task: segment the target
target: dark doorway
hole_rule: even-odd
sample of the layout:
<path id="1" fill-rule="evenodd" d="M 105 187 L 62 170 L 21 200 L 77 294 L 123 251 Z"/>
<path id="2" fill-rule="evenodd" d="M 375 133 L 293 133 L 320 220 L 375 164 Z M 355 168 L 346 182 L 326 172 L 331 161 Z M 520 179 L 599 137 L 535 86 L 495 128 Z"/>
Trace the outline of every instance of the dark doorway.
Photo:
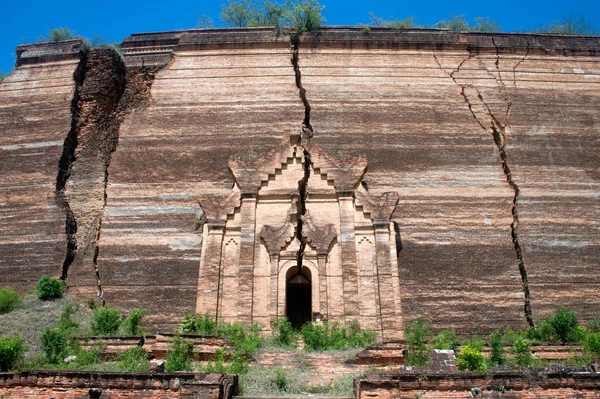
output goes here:
<path id="1" fill-rule="evenodd" d="M 298 275 L 297 267 L 293 267 L 287 272 L 286 281 L 286 316 L 294 328 L 299 329 L 306 323 L 312 321 L 312 306 L 311 283 L 311 277 L 310 270 L 303 266 L 302 273 Z"/>

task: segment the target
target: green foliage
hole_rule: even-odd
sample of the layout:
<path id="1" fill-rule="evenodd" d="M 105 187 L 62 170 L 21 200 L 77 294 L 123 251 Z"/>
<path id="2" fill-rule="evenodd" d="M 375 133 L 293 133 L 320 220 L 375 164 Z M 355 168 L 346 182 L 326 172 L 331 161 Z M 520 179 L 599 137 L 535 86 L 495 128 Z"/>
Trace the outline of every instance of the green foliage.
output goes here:
<path id="1" fill-rule="evenodd" d="M 260 336 L 261 326 L 255 323 L 251 324 L 245 324 L 237 322 L 239 323 L 218 323 L 217 335 L 219 335 L 230 340 L 236 349 L 245 352 L 252 353 L 256 352 L 258 348 L 262 343 L 264 339 Z"/>
<path id="2" fill-rule="evenodd" d="M 67 305 L 61 315 L 58 322 L 58 328 L 69 332 L 73 332 L 75 330 L 79 327 L 79 323 L 74 317 L 74 310 L 72 305 Z"/>
<path id="3" fill-rule="evenodd" d="M 591 36 L 598 35 L 598 29 L 582 15 L 577 17 L 570 15 L 560 20 L 556 20 L 547 25 L 542 25 L 538 28 L 534 30 L 534 32 L 564 35 L 589 35 Z"/>
<path id="4" fill-rule="evenodd" d="M 179 337 L 176 337 L 173 342 L 173 348 L 168 354 L 164 365 L 165 367 L 165 372 L 188 371 L 192 371 L 192 365 L 191 358 L 193 346 L 190 341 L 183 340 Z"/>
<path id="5" fill-rule="evenodd" d="M 449 350 L 455 350 L 461 345 L 461 341 L 456 334 L 456 331 L 452 329 L 453 330 L 445 330 L 441 331 L 433 337 L 430 341 L 430 346 L 434 349 Z"/>
<path id="6" fill-rule="evenodd" d="M 313 31 L 319 29 L 325 22 L 322 12 L 324 7 L 319 4 L 318 0 L 288 0 L 284 3 L 273 2 L 266 0 L 261 3 L 257 3 L 251 0 L 228 0 L 227 4 L 223 4 L 220 16 L 222 21 L 228 26 L 236 27 L 259 26 L 271 26 L 278 29 L 282 26 L 291 26 L 300 34 L 307 31 Z"/>
<path id="7" fill-rule="evenodd" d="M 0 71 L 0 82 L 1 82 L 9 75 L 3 71 Z"/>
<path id="8" fill-rule="evenodd" d="M 63 27 L 60 27 L 51 29 L 46 37 L 42 36 L 38 37 L 38 42 L 54 42 L 71 39 L 75 38 L 75 32 L 70 30 L 69 28 Z"/>
<path id="9" fill-rule="evenodd" d="M 296 333 L 294 329 L 288 319 L 284 317 L 285 318 L 277 318 L 271 322 L 271 327 L 273 334 L 273 340 L 277 345 L 287 347 L 291 346 L 295 344 L 296 337 Z"/>
<path id="10" fill-rule="evenodd" d="M 215 353 L 208 364 L 203 370 L 207 372 L 221 372 L 240 375 L 248 372 L 250 360 L 243 352 L 238 349 L 234 350 L 229 356 L 225 349 L 219 348 Z"/>
<path id="11" fill-rule="evenodd" d="M 503 336 L 502 332 L 500 330 L 496 330 L 489 336 L 489 344 L 491 348 L 491 353 L 489 361 L 490 365 L 501 365 L 505 363 L 505 352 Z"/>
<path id="12" fill-rule="evenodd" d="M 231 340 L 235 348 L 250 353 L 254 353 L 262 343 L 264 339 L 260 336 L 261 326 L 255 323 L 251 324 L 237 323 L 216 322 L 208 315 L 186 315 L 182 323 L 178 329 L 178 333 L 217 335 Z"/>
<path id="13" fill-rule="evenodd" d="M 526 338 L 522 336 L 518 336 L 513 343 L 513 347 L 511 351 L 513 355 L 513 359 L 516 364 L 523 367 L 529 367 L 533 362 L 533 357 L 530 348 L 531 341 Z"/>
<path id="14" fill-rule="evenodd" d="M 483 371 L 487 370 L 488 366 L 485 358 L 481 350 L 481 348 L 476 345 L 471 344 L 467 344 L 462 347 L 461 351 L 457 354 L 456 359 L 458 368 L 462 371 L 466 370 L 475 371 Z"/>
<path id="15" fill-rule="evenodd" d="M 19 336 L 6 336 L 1 338 L 0 339 L 0 371 L 5 372 L 14 369 L 23 359 L 24 354 L 27 349 L 27 347 L 23 339 Z"/>
<path id="16" fill-rule="evenodd" d="M 256 12 L 255 10 L 256 6 L 251 0 L 228 0 L 227 4 L 223 4 L 222 7 L 220 17 L 223 22 L 228 26 L 237 27 L 245 27 L 249 26 L 250 22 L 255 18 Z"/>
<path id="17" fill-rule="evenodd" d="M 459 15 L 457 16 L 452 16 L 447 20 L 442 20 L 435 24 L 435 28 L 443 28 L 448 29 L 454 32 L 497 32 L 501 30 L 501 26 L 496 22 L 487 17 L 475 17 L 475 25 L 471 25 L 466 19 L 466 15 Z"/>
<path id="18" fill-rule="evenodd" d="M 143 335 L 143 331 L 142 327 L 143 323 L 143 319 L 148 313 L 145 309 L 141 308 L 134 308 L 130 313 L 128 317 L 123 321 L 122 326 L 123 333 L 126 335 Z"/>
<path id="19" fill-rule="evenodd" d="M 209 29 L 214 27 L 214 22 L 212 18 L 210 16 L 206 15 L 202 15 L 202 16 L 197 17 L 197 28 L 205 29 Z"/>
<path id="20" fill-rule="evenodd" d="M 128 372 L 146 372 L 150 371 L 149 359 L 149 355 L 141 346 L 137 346 L 127 350 L 120 354 L 119 359 L 118 367 L 122 370 Z"/>
<path id="21" fill-rule="evenodd" d="M 215 335 L 217 332 L 217 323 L 207 314 L 188 314 L 190 315 L 185 315 L 183 320 L 178 329 L 179 333 L 193 334 L 208 335 Z"/>
<path id="22" fill-rule="evenodd" d="M 356 348 L 363 347 L 372 343 L 375 341 L 375 333 L 367 329 L 362 329 L 357 321 L 353 321 L 347 329 L 341 326 L 337 323 L 332 323 L 324 322 L 320 325 L 314 324 L 310 322 L 305 324 L 302 328 L 300 332 L 304 340 L 307 351 L 322 351 L 334 349 L 337 350 L 349 348 Z"/>
<path id="23" fill-rule="evenodd" d="M 293 2 L 288 0 L 285 7 L 289 9 L 288 14 L 289 15 L 288 19 L 299 35 L 300 34 L 309 31 L 314 31 L 319 29 L 325 22 L 322 12 L 325 7 L 319 4 L 318 0 L 297 0 Z"/>
<path id="24" fill-rule="evenodd" d="M 473 20 L 475 20 L 475 26 L 471 28 L 472 31 L 481 32 L 499 32 L 503 29 L 498 23 L 492 20 L 488 17 L 477 17 Z"/>
<path id="25" fill-rule="evenodd" d="M 71 337 L 69 331 L 57 327 L 53 328 L 49 327 L 43 333 L 41 337 L 42 347 L 45 353 L 45 360 L 51 364 L 59 364 L 67 355 L 67 351 L 70 341 L 69 343 Z"/>
<path id="26" fill-rule="evenodd" d="M 600 332 L 588 332 L 585 338 L 584 344 L 584 348 L 585 354 L 589 356 L 589 357 L 593 357 L 597 359 L 600 358 Z"/>
<path id="27" fill-rule="evenodd" d="M 594 317 L 589 321 L 588 326 L 588 328 L 590 332 L 596 333 L 600 333 L 600 317 Z"/>
<path id="28" fill-rule="evenodd" d="M 530 339 L 534 340 L 552 342 L 575 342 L 582 341 L 585 336 L 585 328 L 579 326 L 578 318 L 576 314 L 564 307 L 562 307 L 556 310 L 555 314 L 547 317 L 540 322 L 536 328 L 529 328 L 528 335 Z"/>
<path id="29" fill-rule="evenodd" d="M 419 27 L 414 24 L 414 16 L 408 17 L 402 20 L 394 19 L 386 20 L 380 17 L 377 17 L 374 13 L 370 12 L 369 17 L 373 25 L 377 27 L 380 27 L 396 29 L 404 29 L 415 28 Z"/>
<path id="30" fill-rule="evenodd" d="M 274 370 L 274 374 L 271 378 L 270 381 L 278 391 L 282 392 L 286 392 L 288 390 L 289 384 L 289 383 L 285 370 L 279 369 L 281 368 L 277 368 Z"/>
<path id="31" fill-rule="evenodd" d="M 407 347 L 408 351 L 406 364 L 412 366 L 421 366 L 426 365 L 429 361 L 428 347 L 426 343 L 430 338 L 432 333 L 431 334 L 430 322 L 421 316 L 419 316 L 412 324 L 406 327 L 405 332 L 407 343 Z"/>
<path id="32" fill-rule="evenodd" d="M 44 276 L 38 281 L 37 285 L 36 292 L 39 299 L 44 300 L 50 300 L 54 299 L 61 298 L 63 294 L 66 289 L 66 284 L 61 280 L 48 276 Z"/>
<path id="33" fill-rule="evenodd" d="M 5 287 L 0 290 L 0 314 L 5 314 L 10 312 L 14 309 L 22 304 L 22 299 L 17 291 L 9 287 Z"/>
<path id="34" fill-rule="evenodd" d="M 103 306 L 93 311 L 91 325 L 92 334 L 99 335 L 109 335 L 114 334 L 118 331 L 119 327 L 123 321 L 123 319 L 118 309 L 113 308 L 109 306 Z"/>

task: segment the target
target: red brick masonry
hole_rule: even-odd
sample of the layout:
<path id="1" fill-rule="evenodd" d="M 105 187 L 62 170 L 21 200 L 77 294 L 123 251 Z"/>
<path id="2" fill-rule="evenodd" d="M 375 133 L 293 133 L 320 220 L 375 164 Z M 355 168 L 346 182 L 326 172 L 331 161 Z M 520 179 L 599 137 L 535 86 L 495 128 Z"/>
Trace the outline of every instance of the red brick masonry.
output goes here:
<path id="1" fill-rule="evenodd" d="M 229 399 L 237 392 L 237 376 L 215 373 L 119 373 L 97 372 L 59 371 L 26 371 L 18 373 L 0 373 L 0 399 L 27 399 L 31 398 L 58 399 L 78 399 L 91 398 L 106 399 L 145 398 L 160 399 L 175 398 L 198 399 Z"/>
<path id="2" fill-rule="evenodd" d="M 507 399 L 534 398 L 576 398 L 580 399 L 595 398 L 600 398 L 600 373 L 582 372 L 544 372 L 527 371 L 519 372 L 475 373 L 403 375 L 387 375 L 369 374 L 354 381 L 358 399 L 382 398 L 387 399 L 395 399 L 434 398 L 438 399 L 473 398 L 503 398 Z"/>

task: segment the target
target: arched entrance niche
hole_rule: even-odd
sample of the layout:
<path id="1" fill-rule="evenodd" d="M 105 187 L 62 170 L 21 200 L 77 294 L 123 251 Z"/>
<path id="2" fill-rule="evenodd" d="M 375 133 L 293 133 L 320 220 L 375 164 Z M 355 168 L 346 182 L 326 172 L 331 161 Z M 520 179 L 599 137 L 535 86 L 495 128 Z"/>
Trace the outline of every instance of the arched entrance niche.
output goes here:
<path id="1" fill-rule="evenodd" d="M 303 267 L 301 272 L 298 274 L 298 266 L 293 266 L 286 273 L 286 316 L 294 328 L 300 329 L 306 323 L 312 321 L 312 274 L 309 268 Z"/>
<path id="2" fill-rule="evenodd" d="M 306 322 L 311 321 L 315 321 L 315 317 L 319 314 L 320 310 L 319 293 L 319 279 L 318 270 L 316 264 L 310 260 L 304 260 L 304 264 L 302 270 L 302 275 L 309 283 L 308 287 L 304 286 L 303 291 L 297 291 L 294 283 L 299 282 L 298 279 L 291 281 L 298 275 L 297 268 L 297 263 L 295 259 L 282 262 L 279 272 L 279 287 L 281 287 L 279 294 L 279 300 L 280 308 L 278 313 L 278 317 L 287 317 L 293 323 L 295 327 L 300 327 Z M 298 308 L 302 308 L 303 322 L 294 323 L 290 317 L 290 313 L 299 310 Z M 291 284 L 293 290 L 289 290 Z"/>

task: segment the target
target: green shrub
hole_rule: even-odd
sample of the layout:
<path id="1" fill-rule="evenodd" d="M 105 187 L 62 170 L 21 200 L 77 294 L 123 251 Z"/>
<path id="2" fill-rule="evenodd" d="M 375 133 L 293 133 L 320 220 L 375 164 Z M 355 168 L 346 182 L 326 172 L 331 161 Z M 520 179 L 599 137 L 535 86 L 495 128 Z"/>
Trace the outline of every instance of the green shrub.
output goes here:
<path id="1" fill-rule="evenodd" d="M 143 328 L 142 330 L 143 319 L 147 314 L 146 310 L 142 308 L 136 308 L 131 311 L 128 317 L 124 320 L 122 324 L 123 332 L 126 335 L 143 335 Z"/>
<path id="2" fill-rule="evenodd" d="M 57 28 L 51 29 L 48 35 L 48 41 L 60 41 L 64 40 L 73 39 L 74 37 L 74 32 L 73 32 L 68 28 L 64 27 L 61 27 Z"/>
<path id="3" fill-rule="evenodd" d="M 59 364 L 67 355 L 67 350 L 69 345 L 70 337 L 69 332 L 60 328 L 54 328 L 48 327 L 42 334 L 41 339 L 42 347 L 44 351 L 46 361 L 51 364 Z"/>
<path id="4" fill-rule="evenodd" d="M 316 31 L 326 22 L 322 14 L 325 7 L 319 4 L 318 0 L 297 0 L 293 2 L 289 1 L 285 4 L 288 9 L 288 19 L 297 32 L 299 34 L 310 31 Z"/>
<path id="5" fill-rule="evenodd" d="M 584 348 L 585 354 L 591 357 L 596 359 L 600 358 L 600 332 L 589 332 L 586 336 L 584 343 Z"/>
<path id="6" fill-rule="evenodd" d="M 565 307 L 562 307 L 556 310 L 555 314 L 547 317 L 540 322 L 537 328 L 529 328 L 528 333 L 530 339 L 551 342 L 578 342 L 583 340 L 585 336 L 585 329 L 579 325 L 579 321 L 576 314 Z"/>
<path id="7" fill-rule="evenodd" d="M 180 337 L 176 337 L 173 342 L 173 348 L 168 354 L 164 365 L 165 367 L 165 372 L 188 371 L 192 371 L 192 365 L 191 358 L 193 346 L 190 341 L 182 340 Z"/>
<path id="8" fill-rule="evenodd" d="M 600 333 L 600 317 L 594 317 L 589 321 L 588 325 L 589 331 L 596 333 Z"/>
<path id="9" fill-rule="evenodd" d="M 215 335 L 217 331 L 217 323 L 207 314 L 189 314 L 184 317 L 184 319 L 178 328 L 179 333 L 191 334 L 210 335 Z"/>
<path id="10" fill-rule="evenodd" d="M 241 375 L 248 372 L 250 360 L 241 350 L 235 350 L 229 356 L 225 349 L 219 348 L 211 358 L 208 364 L 204 367 L 204 371 L 209 372 L 218 372 Z"/>
<path id="11" fill-rule="evenodd" d="M 456 358 L 458 368 L 462 371 L 466 370 L 475 371 L 484 371 L 488 368 L 486 360 L 480 348 L 477 347 L 477 345 L 467 344 L 463 346 L 463 347 L 457 355 Z"/>
<path id="12" fill-rule="evenodd" d="M 456 334 L 455 330 L 442 330 L 432 338 L 430 342 L 430 346 L 434 349 L 447 350 L 456 350 L 461 344 L 460 340 Z"/>
<path id="13" fill-rule="evenodd" d="M 393 29 L 404 29 L 415 28 L 419 27 L 414 24 L 414 16 L 408 17 L 404 20 L 394 19 L 390 20 L 386 20 L 383 18 L 376 16 L 373 12 L 369 12 L 369 16 L 371 23 L 378 27 L 390 28 Z"/>
<path id="14" fill-rule="evenodd" d="M 44 276 L 38 281 L 37 285 L 36 292 L 39 299 L 44 300 L 50 300 L 54 299 L 61 298 L 63 294 L 66 289 L 65 283 L 61 280 L 48 276 Z"/>
<path id="15" fill-rule="evenodd" d="M 520 336 L 515 339 L 512 350 L 513 357 L 513 361 L 518 365 L 524 367 L 530 367 L 533 361 L 533 357 L 530 348 L 531 341 L 524 337 Z"/>
<path id="16" fill-rule="evenodd" d="M 77 320 L 74 317 L 74 310 L 72 305 L 67 305 L 61 315 L 58 322 L 58 328 L 67 331 L 73 331 L 77 329 L 79 325 Z"/>
<path id="17" fill-rule="evenodd" d="M 289 384 L 286 371 L 282 369 L 278 368 L 277 367 L 274 371 L 274 375 L 271 377 L 270 382 L 279 392 L 287 392 Z"/>
<path id="18" fill-rule="evenodd" d="M 505 363 L 505 356 L 504 358 L 505 353 L 503 335 L 500 330 L 496 330 L 489 336 L 489 344 L 491 348 L 491 353 L 489 361 L 491 365 L 501 365 Z"/>
<path id="19" fill-rule="evenodd" d="M 598 29 L 588 20 L 582 15 L 578 17 L 571 15 L 559 20 L 555 20 L 550 24 L 541 26 L 537 29 L 533 32 L 567 35 L 598 35 Z"/>
<path id="20" fill-rule="evenodd" d="M 92 334 L 99 335 L 108 335 L 115 334 L 123 321 L 123 319 L 118 309 L 113 308 L 109 306 L 103 306 L 93 311 L 92 315 L 91 326 Z"/>
<path id="21" fill-rule="evenodd" d="M 430 322 L 425 319 L 420 315 L 412 324 L 406 327 L 405 332 L 407 343 L 407 348 L 408 350 L 406 364 L 412 366 L 421 366 L 426 365 L 429 361 L 429 357 L 428 348 L 426 342 L 431 338 L 431 333 Z"/>
<path id="22" fill-rule="evenodd" d="M 17 291 L 9 287 L 5 287 L 0 290 L 0 314 L 5 314 L 10 312 L 14 309 L 22 304 L 22 300 Z"/>
<path id="23" fill-rule="evenodd" d="M 250 353 L 255 353 L 264 340 L 260 335 L 261 327 L 257 323 L 247 324 L 236 322 L 238 323 L 218 323 L 217 328 L 217 335 L 221 336 L 230 340 L 236 349 Z"/>
<path id="24" fill-rule="evenodd" d="M 273 341 L 278 345 L 288 347 L 294 345 L 296 337 L 296 333 L 291 323 L 288 319 L 284 317 L 285 318 L 277 318 L 271 322 L 271 326 L 273 334 Z"/>
<path id="25" fill-rule="evenodd" d="M 121 370 L 129 372 L 146 372 L 150 371 L 149 359 L 149 355 L 141 346 L 137 346 L 127 350 L 120 354 L 119 359 L 118 365 Z"/>
<path id="26" fill-rule="evenodd" d="M 304 325 L 300 332 L 304 340 L 307 351 L 323 351 L 333 349 L 339 350 L 340 349 L 363 347 L 375 341 L 375 332 L 361 328 L 357 321 L 353 321 L 348 329 L 342 327 L 337 323 L 331 323 L 325 322 L 321 325 L 314 324 L 309 322 Z"/>
<path id="27" fill-rule="evenodd" d="M 231 340 L 235 348 L 250 353 L 254 353 L 263 342 L 261 335 L 260 337 L 261 326 L 255 323 L 251 324 L 246 324 L 238 322 L 234 323 L 219 322 L 215 322 L 210 315 L 202 315 L 186 315 L 182 323 L 178 328 L 178 333 L 195 334 L 204 334 L 217 335 Z"/>
<path id="28" fill-rule="evenodd" d="M 1 338 L 0 339 L 0 371 L 5 372 L 14 369 L 23 359 L 24 354 L 27 349 L 27 347 L 23 339 L 19 336 L 6 336 Z"/>

